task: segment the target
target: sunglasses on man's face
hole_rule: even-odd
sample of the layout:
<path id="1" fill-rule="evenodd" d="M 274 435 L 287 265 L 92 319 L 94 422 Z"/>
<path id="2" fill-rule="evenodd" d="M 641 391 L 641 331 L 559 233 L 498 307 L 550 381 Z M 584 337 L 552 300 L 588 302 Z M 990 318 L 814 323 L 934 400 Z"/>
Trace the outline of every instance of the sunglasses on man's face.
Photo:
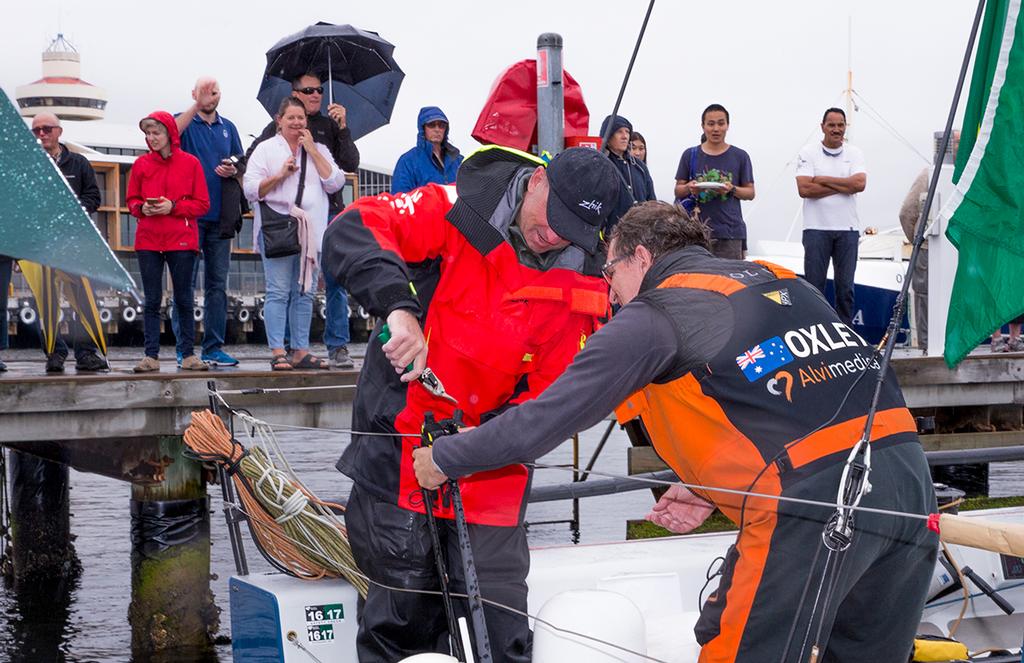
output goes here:
<path id="1" fill-rule="evenodd" d="M 323 95 L 324 88 L 322 85 L 317 87 L 312 87 L 294 88 L 293 90 L 302 94 L 306 95 L 319 94 Z"/>
<path id="2" fill-rule="evenodd" d="M 35 127 L 30 130 L 35 136 L 48 135 L 59 127 L 48 125 L 42 125 L 44 126 Z"/>

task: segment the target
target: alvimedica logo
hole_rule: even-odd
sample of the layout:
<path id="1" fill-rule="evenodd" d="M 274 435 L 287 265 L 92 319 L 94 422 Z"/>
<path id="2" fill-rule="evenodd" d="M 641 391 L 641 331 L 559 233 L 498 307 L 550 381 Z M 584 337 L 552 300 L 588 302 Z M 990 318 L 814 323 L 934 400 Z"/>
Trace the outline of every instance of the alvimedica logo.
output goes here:
<path id="1" fill-rule="evenodd" d="M 869 369 L 876 370 L 881 366 L 874 357 L 857 352 L 853 358 L 841 361 L 831 362 L 823 361 L 816 365 L 810 364 L 798 370 L 801 388 L 810 384 L 819 384 L 831 380 L 862 372 Z"/>

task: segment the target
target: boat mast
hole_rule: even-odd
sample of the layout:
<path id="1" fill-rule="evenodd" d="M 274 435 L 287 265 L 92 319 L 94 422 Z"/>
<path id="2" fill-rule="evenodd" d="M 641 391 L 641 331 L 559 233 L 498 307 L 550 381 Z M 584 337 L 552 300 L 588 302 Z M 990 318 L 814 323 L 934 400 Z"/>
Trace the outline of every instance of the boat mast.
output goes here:
<path id="1" fill-rule="evenodd" d="M 847 86 L 845 91 L 846 103 L 845 111 L 847 128 L 846 135 L 847 142 L 850 136 L 850 130 L 852 123 L 851 119 L 854 106 L 853 101 L 852 72 L 852 16 L 848 16 L 848 59 Z"/>

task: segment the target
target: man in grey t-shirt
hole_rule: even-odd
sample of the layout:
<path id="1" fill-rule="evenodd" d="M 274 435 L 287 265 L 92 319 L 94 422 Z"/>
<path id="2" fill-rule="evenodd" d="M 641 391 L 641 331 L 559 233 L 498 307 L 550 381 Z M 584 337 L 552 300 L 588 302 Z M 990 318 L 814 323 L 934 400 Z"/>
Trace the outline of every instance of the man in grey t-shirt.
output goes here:
<path id="1" fill-rule="evenodd" d="M 701 128 L 705 139 L 702 144 L 683 151 L 677 170 L 675 192 L 677 201 L 688 198 L 694 202 L 699 215 L 711 228 L 713 254 L 722 258 L 741 259 L 745 257 L 747 233 L 741 210 L 740 200 L 753 200 L 755 193 L 751 159 L 745 151 L 725 141 L 730 121 L 729 112 L 719 104 L 711 104 L 702 113 Z"/>

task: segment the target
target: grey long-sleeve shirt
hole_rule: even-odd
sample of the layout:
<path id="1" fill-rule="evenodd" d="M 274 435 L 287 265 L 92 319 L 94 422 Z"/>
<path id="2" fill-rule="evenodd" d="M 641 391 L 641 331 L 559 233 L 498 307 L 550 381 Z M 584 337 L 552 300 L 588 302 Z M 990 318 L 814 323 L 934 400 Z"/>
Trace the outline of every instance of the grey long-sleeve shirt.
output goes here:
<path id="1" fill-rule="evenodd" d="M 631 394 L 670 370 L 677 358 L 676 334 L 668 318 L 645 302 L 637 301 L 622 308 L 607 325 L 593 335 L 565 372 L 537 398 L 522 404 L 468 432 L 438 439 L 433 446 L 433 460 L 448 477 L 458 477 L 515 463 L 531 462 L 547 453 L 575 433 L 596 424 Z"/>

